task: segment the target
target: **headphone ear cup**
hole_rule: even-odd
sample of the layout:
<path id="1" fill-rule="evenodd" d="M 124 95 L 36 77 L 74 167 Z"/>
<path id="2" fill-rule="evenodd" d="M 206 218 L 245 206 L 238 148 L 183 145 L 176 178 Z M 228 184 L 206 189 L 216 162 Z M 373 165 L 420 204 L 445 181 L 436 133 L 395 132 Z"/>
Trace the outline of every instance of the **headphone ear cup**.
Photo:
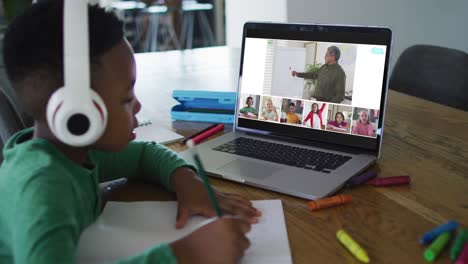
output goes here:
<path id="1" fill-rule="evenodd" d="M 90 89 L 91 98 L 83 101 L 66 95 L 66 88 L 59 88 L 52 96 L 49 100 L 47 108 L 47 120 L 52 133 L 61 141 L 66 144 L 79 147 L 91 145 L 101 137 L 105 130 L 107 123 L 107 110 L 103 101 L 97 93 Z"/>

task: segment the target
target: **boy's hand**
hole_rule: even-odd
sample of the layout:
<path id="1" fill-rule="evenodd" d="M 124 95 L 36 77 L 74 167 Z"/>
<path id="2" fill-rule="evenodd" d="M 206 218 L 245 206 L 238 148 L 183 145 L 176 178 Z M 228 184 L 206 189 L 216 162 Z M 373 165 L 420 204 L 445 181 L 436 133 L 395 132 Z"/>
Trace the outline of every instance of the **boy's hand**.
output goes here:
<path id="1" fill-rule="evenodd" d="M 195 172 L 188 168 L 180 168 L 173 173 L 171 177 L 172 185 L 177 194 L 178 202 L 178 211 L 176 223 L 176 228 L 180 228 L 184 227 L 188 219 L 194 215 L 200 215 L 208 217 L 216 216 L 216 213 L 211 203 L 206 189 L 201 181 L 197 178 Z M 215 191 L 216 198 L 220 208 L 224 214 L 240 216 L 250 223 L 257 223 L 258 219 L 261 215 L 261 212 L 254 208 L 250 201 L 238 195 L 219 192 Z"/>
<path id="2" fill-rule="evenodd" d="M 249 223 L 243 219 L 225 217 L 227 218 L 220 218 L 196 230 L 187 236 L 170 244 L 178 263 L 184 264 L 187 263 L 199 263 L 208 264 L 212 263 L 221 264 L 225 263 L 228 264 L 237 263 L 244 252 L 251 244 L 245 235 L 249 231 L 251 227 Z"/>

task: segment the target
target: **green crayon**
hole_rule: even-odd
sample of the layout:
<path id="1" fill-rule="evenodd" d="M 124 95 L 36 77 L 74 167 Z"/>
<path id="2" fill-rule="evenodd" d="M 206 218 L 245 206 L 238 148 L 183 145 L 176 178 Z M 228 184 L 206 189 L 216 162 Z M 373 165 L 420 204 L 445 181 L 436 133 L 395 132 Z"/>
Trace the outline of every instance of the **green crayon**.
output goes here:
<path id="1" fill-rule="evenodd" d="M 424 257 L 427 261 L 432 262 L 433 262 L 443 249 L 451 237 L 451 233 L 449 232 L 443 232 L 435 239 L 424 253 Z"/>
<path id="2" fill-rule="evenodd" d="M 463 248 L 464 244 L 468 242 L 468 229 L 462 229 L 457 236 L 450 250 L 450 258 L 455 261 L 457 259 Z"/>

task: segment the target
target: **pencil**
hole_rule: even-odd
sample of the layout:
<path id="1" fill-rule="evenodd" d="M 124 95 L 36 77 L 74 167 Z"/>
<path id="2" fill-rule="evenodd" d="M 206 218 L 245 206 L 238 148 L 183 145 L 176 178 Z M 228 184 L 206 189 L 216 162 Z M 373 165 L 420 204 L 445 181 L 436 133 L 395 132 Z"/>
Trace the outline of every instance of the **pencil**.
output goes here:
<path id="1" fill-rule="evenodd" d="M 202 164 L 201 159 L 200 159 L 194 143 L 191 139 L 187 141 L 187 145 L 193 152 L 193 156 L 200 178 L 201 178 L 208 193 L 209 198 L 214 209 L 218 217 L 221 217 L 222 215 L 221 211 L 217 202 L 214 192 L 209 183 Z"/>
<path id="2" fill-rule="evenodd" d="M 184 144 L 189 140 L 209 130 L 217 126 L 219 124 L 214 124 L 200 131 L 185 138 L 180 142 L 183 144 Z"/>

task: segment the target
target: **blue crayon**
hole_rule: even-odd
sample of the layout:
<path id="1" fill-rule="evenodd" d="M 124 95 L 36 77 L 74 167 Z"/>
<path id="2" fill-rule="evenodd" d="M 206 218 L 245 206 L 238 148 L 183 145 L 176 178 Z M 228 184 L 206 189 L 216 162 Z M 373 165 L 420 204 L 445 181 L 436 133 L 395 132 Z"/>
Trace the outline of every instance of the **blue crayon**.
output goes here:
<path id="1" fill-rule="evenodd" d="M 453 220 L 451 220 L 445 224 L 441 225 L 430 231 L 424 234 L 421 238 L 419 242 L 421 244 L 427 244 L 431 242 L 442 233 L 445 232 L 450 232 L 456 230 L 458 226 L 457 222 Z"/>
<path id="2" fill-rule="evenodd" d="M 369 180 L 376 177 L 377 175 L 378 174 L 374 171 L 369 171 L 360 175 L 353 177 L 349 180 L 348 181 L 346 185 L 348 187 L 355 187 L 361 185 L 365 183 Z"/>

